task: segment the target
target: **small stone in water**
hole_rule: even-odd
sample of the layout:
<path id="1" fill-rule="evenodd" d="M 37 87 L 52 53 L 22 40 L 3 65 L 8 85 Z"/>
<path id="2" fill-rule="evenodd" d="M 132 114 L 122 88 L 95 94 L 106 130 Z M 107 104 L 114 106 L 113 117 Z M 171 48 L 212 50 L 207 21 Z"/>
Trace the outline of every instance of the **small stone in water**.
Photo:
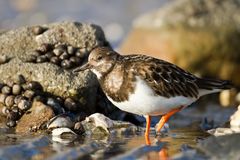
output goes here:
<path id="1" fill-rule="evenodd" d="M 8 121 L 7 121 L 6 125 L 11 128 L 16 126 L 16 121 L 10 120 Z"/>
<path id="2" fill-rule="evenodd" d="M 5 100 L 5 103 L 7 107 L 12 107 L 14 104 L 14 100 L 15 96 L 11 95 L 9 96 L 7 96 Z"/>
<path id="3" fill-rule="evenodd" d="M 3 94 L 7 94 L 7 95 L 11 93 L 11 88 L 8 86 L 4 86 L 1 91 L 2 91 Z"/>
<path id="4" fill-rule="evenodd" d="M 18 84 L 14 84 L 12 88 L 12 93 L 15 95 L 17 95 L 21 93 L 21 86 Z"/>

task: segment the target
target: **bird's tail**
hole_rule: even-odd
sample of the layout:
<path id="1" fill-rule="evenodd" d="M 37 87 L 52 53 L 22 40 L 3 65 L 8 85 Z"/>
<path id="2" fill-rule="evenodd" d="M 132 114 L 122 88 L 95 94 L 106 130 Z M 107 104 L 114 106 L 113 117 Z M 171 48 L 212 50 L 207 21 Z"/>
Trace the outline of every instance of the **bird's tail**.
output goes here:
<path id="1" fill-rule="evenodd" d="M 216 89 L 224 90 L 225 89 L 231 89 L 233 87 L 233 83 L 232 85 L 231 81 L 225 80 L 220 80 L 210 79 L 202 78 L 198 78 L 196 84 L 197 82 L 198 87 L 201 89 L 211 90 Z"/>
<path id="2" fill-rule="evenodd" d="M 225 80 L 206 79 L 207 78 L 198 78 L 196 82 L 196 83 L 198 86 L 200 90 L 200 96 L 212 93 L 219 92 L 222 90 L 229 89 L 231 89 L 233 87 L 233 83 L 232 85 L 231 81 Z"/>

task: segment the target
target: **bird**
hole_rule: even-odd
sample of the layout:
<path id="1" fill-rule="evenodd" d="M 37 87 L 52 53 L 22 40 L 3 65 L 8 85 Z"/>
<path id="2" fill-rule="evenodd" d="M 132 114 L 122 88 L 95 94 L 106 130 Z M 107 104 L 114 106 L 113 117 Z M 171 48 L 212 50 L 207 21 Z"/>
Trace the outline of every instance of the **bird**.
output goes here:
<path id="1" fill-rule="evenodd" d="M 121 55 L 110 47 L 96 47 L 89 54 L 87 63 L 73 70 L 74 74 L 88 69 L 95 74 L 103 91 L 110 102 L 121 110 L 131 113 L 144 116 L 146 120 L 145 140 L 147 145 L 151 144 L 149 136 L 151 120 L 152 116 L 162 116 L 157 125 L 156 131 L 159 132 L 164 125 L 169 119 L 173 115 L 196 101 L 202 96 L 223 90 L 232 88 L 232 83 L 227 80 L 221 80 L 202 78 L 196 76 L 169 62 L 142 54 Z"/>

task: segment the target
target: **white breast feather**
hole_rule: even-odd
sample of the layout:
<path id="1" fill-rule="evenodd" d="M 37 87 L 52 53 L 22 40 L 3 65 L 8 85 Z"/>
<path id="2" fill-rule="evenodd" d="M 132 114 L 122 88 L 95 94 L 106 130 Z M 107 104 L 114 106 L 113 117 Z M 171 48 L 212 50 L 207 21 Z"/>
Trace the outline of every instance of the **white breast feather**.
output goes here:
<path id="1" fill-rule="evenodd" d="M 196 98 L 192 98 L 181 96 L 177 96 L 170 98 L 159 96 L 154 95 L 154 93 L 152 89 L 148 86 L 146 82 L 139 77 L 136 77 L 136 88 L 133 94 L 130 95 L 128 101 L 121 102 L 117 102 L 113 101 L 110 97 L 107 96 L 108 98 L 115 106 L 124 111 L 140 115 L 151 115 L 153 116 L 166 114 L 167 113 L 173 109 L 177 108 L 181 106 L 187 106 L 197 100 Z"/>

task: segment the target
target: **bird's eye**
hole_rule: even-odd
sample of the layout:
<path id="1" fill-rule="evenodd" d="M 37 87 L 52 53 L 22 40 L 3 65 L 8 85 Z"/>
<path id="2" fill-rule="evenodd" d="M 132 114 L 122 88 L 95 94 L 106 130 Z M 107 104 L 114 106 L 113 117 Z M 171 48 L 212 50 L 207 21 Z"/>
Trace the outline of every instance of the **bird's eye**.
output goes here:
<path id="1" fill-rule="evenodd" d="M 100 60 L 104 57 L 100 56 L 96 58 L 98 59 L 96 60 Z"/>

